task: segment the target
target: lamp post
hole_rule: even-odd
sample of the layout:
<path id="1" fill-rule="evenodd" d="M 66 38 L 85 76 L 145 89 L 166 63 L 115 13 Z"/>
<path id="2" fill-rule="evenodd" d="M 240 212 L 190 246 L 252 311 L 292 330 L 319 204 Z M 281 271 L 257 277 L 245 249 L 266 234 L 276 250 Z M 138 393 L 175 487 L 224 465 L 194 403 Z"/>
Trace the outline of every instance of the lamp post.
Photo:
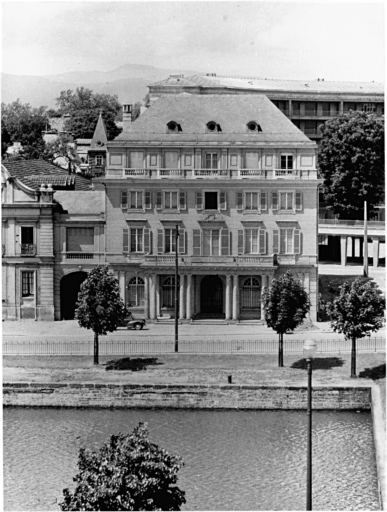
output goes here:
<path id="1" fill-rule="evenodd" d="M 317 350 L 317 344 L 315 340 L 305 340 L 303 348 L 303 353 L 306 358 L 307 363 L 308 379 L 307 404 L 307 418 L 308 422 L 307 427 L 307 481 L 306 504 L 306 511 L 312 511 L 312 360 Z"/>
<path id="2" fill-rule="evenodd" d="M 364 201 L 364 235 L 363 240 L 364 238 L 363 258 L 363 262 L 364 266 L 363 271 L 363 275 L 364 277 L 368 277 L 368 245 L 367 224 L 367 201 Z"/>

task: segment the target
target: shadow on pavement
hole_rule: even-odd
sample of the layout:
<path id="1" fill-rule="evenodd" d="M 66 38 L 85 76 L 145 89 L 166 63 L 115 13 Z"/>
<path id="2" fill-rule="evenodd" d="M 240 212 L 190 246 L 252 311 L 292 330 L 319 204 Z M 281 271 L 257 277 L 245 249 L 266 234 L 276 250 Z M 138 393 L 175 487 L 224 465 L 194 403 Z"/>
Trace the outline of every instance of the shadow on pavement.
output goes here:
<path id="1" fill-rule="evenodd" d="M 148 366 L 153 365 L 162 365 L 165 363 L 158 362 L 158 358 L 137 358 L 133 359 L 129 358 L 123 358 L 121 359 L 111 360 L 106 363 L 106 371 L 113 370 L 126 371 L 124 370 L 137 371 L 141 371 L 146 370 Z"/>
<path id="2" fill-rule="evenodd" d="M 358 377 L 361 378 L 365 378 L 375 380 L 381 379 L 386 377 L 386 365 L 385 363 L 378 366 L 371 368 L 367 368 L 361 372 L 359 373 Z"/>
<path id="3" fill-rule="evenodd" d="M 340 367 L 344 365 L 343 359 L 336 357 L 327 357 L 323 358 L 313 358 L 312 365 L 313 370 L 328 370 L 334 367 Z M 291 366 L 291 368 L 296 369 L 307 369 L 307 360 L 304 358 L 294 362 Z"/>

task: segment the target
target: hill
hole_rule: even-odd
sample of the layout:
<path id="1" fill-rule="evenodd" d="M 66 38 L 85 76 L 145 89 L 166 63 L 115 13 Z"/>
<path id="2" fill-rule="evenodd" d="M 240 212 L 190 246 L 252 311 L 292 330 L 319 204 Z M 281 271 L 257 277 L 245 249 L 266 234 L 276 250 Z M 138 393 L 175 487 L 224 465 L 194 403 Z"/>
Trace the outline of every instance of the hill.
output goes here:
<path id="1" fill-rule="evenodd" d="M 179 74 L 192 75 L 198 71 L 156 68 L 152 66 L 132 64 L 127 64 L 109 71 L 71 72 L 54 75 L 37 76 L 15 75 L 2 73 L 2 102 L 9 103 L 20 98 L 21 102 L 30 104 L 34 107 L 44 106 L 55 108 L 56 104 L 55 100 L 62 90 L 73 89 L 84 86 L 91 89 L 96 93 L 116 94 L 121 103 L 134 103 L 142 100 L 148 91 L 147 86 L 157 81 L 165 79 L 171 74 Z"/>

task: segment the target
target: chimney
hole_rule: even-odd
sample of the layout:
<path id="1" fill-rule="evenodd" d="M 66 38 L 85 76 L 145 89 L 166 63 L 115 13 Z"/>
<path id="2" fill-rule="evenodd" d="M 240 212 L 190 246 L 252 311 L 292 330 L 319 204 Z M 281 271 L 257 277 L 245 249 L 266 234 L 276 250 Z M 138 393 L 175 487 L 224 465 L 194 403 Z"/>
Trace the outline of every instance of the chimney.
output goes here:
<path id="1" fill-rule="evenodd" d="M 206 76 L 211 77 L 216 77 L 216 73 L 206 73 Z"/>
<path id="2" fill-rule="evenodd" d="M 132 122 L 132 104 L 124 104 L 123 107 L 123 130 L 125 133 L 125 130 L 129 127 Z"/>

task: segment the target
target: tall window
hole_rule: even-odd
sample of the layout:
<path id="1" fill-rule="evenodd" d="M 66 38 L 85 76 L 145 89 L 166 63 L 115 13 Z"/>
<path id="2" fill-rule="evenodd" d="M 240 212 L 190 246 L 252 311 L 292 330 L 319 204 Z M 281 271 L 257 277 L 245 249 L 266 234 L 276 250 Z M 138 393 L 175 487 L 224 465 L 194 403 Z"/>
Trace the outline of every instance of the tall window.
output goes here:
<path id="1" fill-rule="evenodd" d="M 165 243 L 164 247 L 165 253 L 175 253 L 176 247 L 176 230 L 174 229 L 168 228 L 166 229 L 165 230 Z"/>
<path id="2" fill-rule="evenodd" d="M 294 239 L 293 235 L 294 231 L 293 229 L 281 229 L 280 232 L 280 253 L 283 254 L 293 254 L 294 252 Z"/>
<path id="3" fill-rule="evenodd" d="M 205 158 L 205 168 L 208 169 L 218 169 L 218 154 L 216 153 L 206 153 Z"/>
<path id="4" fill-rule="evenodd" d="M 175 301 L 175 276 L 167 276 L 163 281 L 161 289 L 161 307 L 174 307 Z"/>
<path id="5" fill-rule="evenodd" d="M 217 210 L 218 208 L 218 193 L 216 192 L 205 192 L 204 195 L 204 205 L 205 209 L 213 209 Z"/>
<path id="6" fill-rule="evenodd" d="M 21 254 L 27 256 L 29 255 L 32 256 L 35 254 L 34 239 L 34 227 L 30 226 L 22 226 L 21 229 Z"/>
<path id="7" fill-rule="evenodd" d="M 259 280 L 256 278 L 250 277 L 245 279 L 242 286 L 241 301 L 241 309 L 260 309 L 261 303 L 260 301 L 261 297 L 261 289 Z"/>
<path id="8" fill-rule="evenodd" d="M 245 232 L 245 252 L 248 254 L 257 254 L 259 251 L 259 230 L 257 229 L 246 229 Z"/>
<path id="9" fill-rule="evenodd" d="M 144 291 L 145 287 L 144 280 L 139 277 L 134 277 L 129 281 L 128 288 L 128 298 L 129 306 L 132 307 L 140 306 L 144 305 Z"/>
<path id="10" fill-rule="evenodd" d="M 281 157 L 281 169 L 293 169 L 293 155 L 289 154 L 282 154 Z"/>
<path id="11" fill-rule="evenodd" d="M 220 229 L 203 229 L 203 255 L 207 256 L 220 255 Z"/>
<path id="12" fill-rule="evenodd" d="M 143 252 L 143 228 L 131 228 L 130 231 L 130 252 Z"/>
<path id="13" fill-rule="evenodd" d="M 246 192 L 245 197 L 245 209 L 248 210 L 258 210 L 258 193 L 256 192 Z"/>
<path id="14" fill-rule="evenodd" d="M 176 191 L 167 191 L 164 193 L 164 197 L 165 205 L 164 204 L 165 209 L 178 209 L 178 192 Z"/>
<path id="15" fill-rule="evenodd" d="M 22 297 L 29 297 L 34 296 L 34 272 L 32 271 L 22 271 L 21 275 L 22 279 Z"/>
<path id="16" fill-rule="evenodd" d="M 130 191 L 130 200 L 129 205 L 130 209 L 143 209 L 143 195 L 142 191 Z"/>
<path id="17" fill-rule="evenodd" d="M 280 210 L 293 210 L 293 192 L 280 192 Z"/>

